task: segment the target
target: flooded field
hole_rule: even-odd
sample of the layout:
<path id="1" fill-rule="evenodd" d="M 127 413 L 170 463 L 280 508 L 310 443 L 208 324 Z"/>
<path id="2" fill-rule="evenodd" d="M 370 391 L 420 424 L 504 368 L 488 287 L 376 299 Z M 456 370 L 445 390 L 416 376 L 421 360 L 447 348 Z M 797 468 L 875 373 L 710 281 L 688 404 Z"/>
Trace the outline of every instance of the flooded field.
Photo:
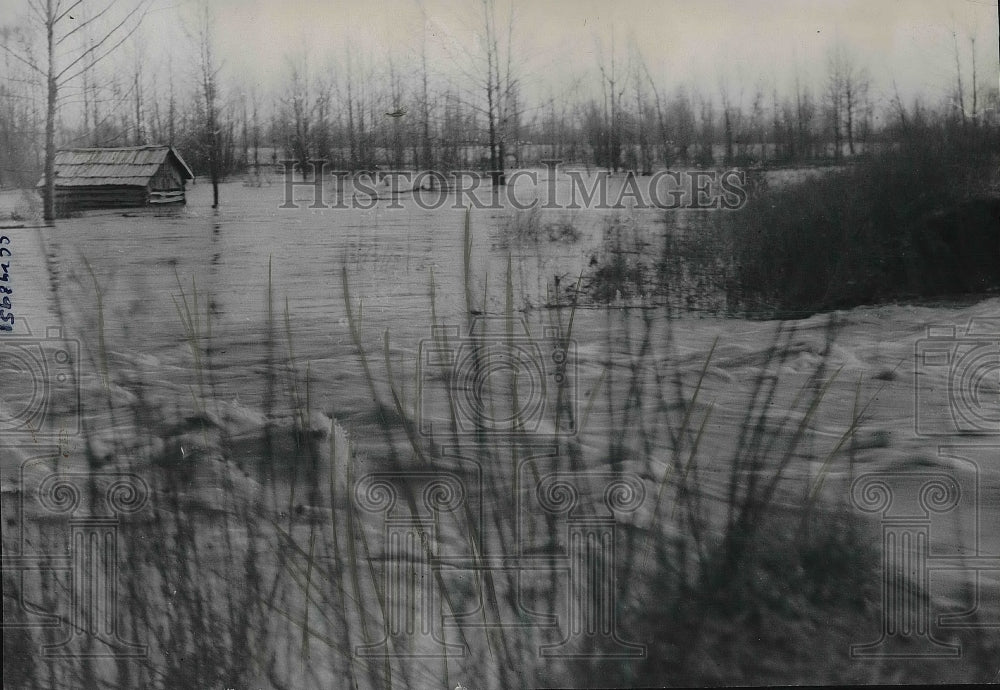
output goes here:
<path id="1" fill-rule="evenodd" d="M 999 332 L 1000 299 L 859 308 L 788 322 L 738 318 L 725 310 L 724 267 L 704 257 L 720 250 L 718 212 L 613 209 L 543 210 L 419 208 L 409 193 L 367 209 L 310 209 L 312 189 L 295 188 L 296 209 L 281 209 L 284 187 L 223 184 L 221 209 L 209 209 L 211 188 L 200 181 L 177 212 L 97 213 L 15 233 L 47 254 L 48 295 L 33 295 L 32 332 L 58 321 L 64 338 L 80 342 L 81 433 L 49 436 L 61 459 L 51 460 L 43 442 L 24 444 L 5 464 L 5 496 L 32 496 L 24 485 L 42 470 L 12 478 L 13 460 L 131 472 L 149 489 L 152 515 L 127 523 L 128 583 L 147 577 L 155 597 L 129 590 L 129 634 L 151 646 L 135 677 L 204 678 L 245 687 L 324 687 L 345 673 L 356 687 L 519 687 L 639 684 L 668 674 L 687 682 L 834 682 L 944 678 L 991 679 L 982 659 L 997 651 L 1000 536 L 1000 449 L 984 399 L 953 396 L 956 370 L 922 354 L 947 350 L 958 361 Z M 750 590 L 784 600 L 791 614 L 753 608 L 740 623 L 715 623 L 686 592 L 712 568 L 737 581 L 743 537 L 813 544 L 812 556 L 775 551 L 776 564 L 828 573 L 819 593 L 769 592 L 772 570 L 750 571 Z M 940 569 L 918 572 L 934 590 L 929 610 L 916 599 L 891 604 L 875 577 L 883 564 L 844 551 L 838 536 L 859 530 L 875 558 L 911 558 L 887 526 L 898 516 L 928 518 L 899 539 L 920 539 L 919 558 L 942 558 Z M 192 642 L 145 624 L 174 620 L 232 656 L 219 670 L 206 655 L 187 669 L 170 658 Z M 964 374 L 978 396 L 997 396 L 996 381 L 972 364 Z M 773 635 L 809 636 L 807 647 L 756 635 L 776 615 Z M 146 533 L 189 566 L 177 570 L 142 537 Z M 882 627 L 894 655 L 865 655 Z M 608 261 L 620 260 L 627 279 L 599 281 Z M 952 327 L 952 339 L 928 340 L 928 326 Z M 914 514 L 889 510 L 917 498 L 922 507 Z M 974 566 L 946 560 L 960 555 L 980 559 Z M 88 673 L 115 674 L 102 660 Z"/>
<path id="2" fill-rule="evenodd" d="M 210 188 L 204 183 L 192 188 L 187 209 L 161 214 L 105 213 L 74 219 L 44 234 L 61 295 L 66 301 L 65 318 L 93 350 L 100 329 L 109 351 L 142 352 L 148 376 L 184 385 L 192 374 L 191 355 L 175 302 L 183 290 L 191 300 L 198 291 L 203 328 L 211 326 L 212 366 L 219 396 L 259 408 L 261 404 L 260 368 L 266 361 L 265 345 L 270 333 L 283 344 L 292 336 L 295 366 L 311 365 L 316 407 L 343 416 L 357 412 L 354 401 L 345 401 L 342 389 L 357 390 L 360 371 L 347 325 L 342 274 L 345 270 L 355 310 L 363 306 L 364 336 L 380 349 L 383 331 L 388 330 L 398 357 L 413 359 L 420 340 L 431 336 L 433 287 L 436 323 L 467 328 L 462 237 L 465 212 L 450 201 L 443 209 L 419 209 L 411 194 L 398 195 L 398 210 L 381 200 L 372 210 L 344 209 L 312 210 L 313 192 L 309 186 L 295 188 L 295 209 L 282 209 L 285 189 L 276 178 L 272 186 L 250 187 L 235 182 L 223 185 L 223 206 L 217 212 L 208 208 Z M 534 237 L 509 240 L 505 229 L 531 213 L 512 209 L 473 209 L 470 214 L 472 288 L 476 310 L 496 316 L 506 313 L 504 286 L 510 256 L 515 312 L 536 330 L 549 319 L 549 308 L 565 297 L 602 249 L 602 231 L 611 224 L 626 225 L 644 241 L 651 263 L 657 259 L 667 222 L 710 226 L 708 214 L 643 210 L 541 210 Z M 574 228 L 572 240 L 549 239 L 545 225 Z M 96 288 L 103 294 L 103 329 L 98 328 Z M 484 205 L 492 202 L 487 189 L 478 193 Z"/>

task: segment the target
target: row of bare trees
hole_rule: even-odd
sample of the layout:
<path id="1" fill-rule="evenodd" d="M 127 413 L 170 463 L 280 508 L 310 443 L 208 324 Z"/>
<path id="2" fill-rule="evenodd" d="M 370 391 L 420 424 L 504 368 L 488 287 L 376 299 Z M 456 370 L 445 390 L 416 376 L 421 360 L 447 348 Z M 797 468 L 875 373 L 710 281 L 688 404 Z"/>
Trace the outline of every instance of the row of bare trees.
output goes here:
<path id="1" fill-rule="evenodd" d="M 7 85 L 0 89 L 0 135 L 11 165 L 1 175 L 23 184 L 41 166 L 43 185 L 43 214 L 46 221 L 55 220 L 55 153 L 58 146 L 143 145 L 154 139 L 173 143 L 180 130 L 185 134 L 191 147 L 204 157 L 215 190 L 214 205 L 218 205 L 218 184 L 222 171 L 221 120 L 219 116 L 218 69 L 213 50 L 214 22 L 207 1 L 201 0 L 192 40 L 197 49 L 198 87 L 192 99 L 187 121 L 179 118 L 172 68 L 169 72 L 168 97 L 164 104 L 158 94 L 155 69 L 152 73 L 152 96 L 147 96 L 146 57 L 142 41 L 136 38 L 152 0 L 137 0 L 129 5 L 112 0 L 96 5 L 79 0 L 25 0 L 26 12 L 21 22 L 0 29 L 0 42 Z M 101 63 L 127 45 L 131 52 L 131 72 L 125 79 L 119 70 L 101 71 Z M 63 115 L 68 106 L 80 114 L 80 126 L 68 126 Z M 36 134 L 41 120 L 45 122 L 41 145 Z M 152 103 L 152 118 L 147 109 Z"/>
<path id="2" fill-rule="evenodd" d="M 613 35 L 609 51 L 600 50 L 589 83 L 599 83 L 598 91 L 588 91 L 582 78 L 545 97 L 526 98 L 522 49 L 516 47 L 514 10 L 500 11 L 493 0 L 481 0 L 476 45 L 455 48 L 453 73 L 446 75 L 429 67 L 427 27 L 416 55 L 376 60 L 367 49 L 348 43 L 333 55 L 313 56 L 306 46 L 287 54 L 280 88 L 266 93 L 261 85 L 228 77 L 215 49 L 215 20 L 207 0 L 200 0 L 184 25 L 188 43 L 184 67 L 176 68 L 173 53 L 154 61 L 146 52 L 140 29 L 151 0 L 135 0 L 129 5 L 109 0 L 98 6 L 78 0 L 26 0 L 25 21 L 0 27 L 4 79 L 0 81 L 0 185 L 25 185 L 45 174 L 46 218 L 52 213 L 52 167 L 56 147 L 174 144 L 193 167 L 216 183 L 230 174 L 261 169 L 288 158 L 298 160 L 305 175 L 312 159 L 325 159 L 341 170 L 368 170 L 378 167 L 432 169 L 479 168 L 490 173 L 495 184 L 505 184 L 504 170 L 552 158 L 641 173 L 678 164 L 727 165 L 810 162 L 859 155 L 909 125 L 908 118 L 933 116 L 972 126 L 996 120 L 997 88 L 979 86 L 973 42 L 971 76 L 965 72 L 955 36 L 956 87 L 944 105 L 875 97 L 869 72 L 840 44 L 828 52 L 824 80 L 807 85 L 797 78 L 789 89 L 764 80 L 734 85 L 720 78 L 717 88 L 663 87 L 633 41 L 620 56 Z"/>
<path id="3" fill-rule="evenodd" d="M 8 32 L 4 39 L 14 36 L 21 44 L 13 48 L 6 39 L 2 45 L 5 57 L 28 70 L 27 83 L 43 84 L 45 102 L 44 133 L 44 216 L 47 221 L 55 218 L 55 187 L 54 166 L 56 147 L 56 119 L 61 92 L 77 80 L 93 73 L 95 66 L 109 56 L 137 31 L 147 7 L 147 2 L 140 2 L 120 16 L 101 22 L 116 5 L 112 2 L 95 11 L 80 0 L 27 0 L 31 28 L 43 35 L 42 56 L 35 56 L 32 43 L 25 32 Z M 84 79 L 84 92 L 89 83 Z M 84 112 L 90 104 L 85 101 Z"/>

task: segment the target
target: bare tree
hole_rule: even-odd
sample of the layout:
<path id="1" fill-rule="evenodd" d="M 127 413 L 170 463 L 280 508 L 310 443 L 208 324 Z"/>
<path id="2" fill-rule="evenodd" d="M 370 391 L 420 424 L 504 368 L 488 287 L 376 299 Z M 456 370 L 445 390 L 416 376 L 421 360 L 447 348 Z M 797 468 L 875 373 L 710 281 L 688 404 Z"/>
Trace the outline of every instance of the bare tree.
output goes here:
<path id="1" fill-rule="evenodd" d="M 87 18 L 79 20 L 72 14 L 80 9 L 84 0 L 28 0 L 29 13 L 32 21 L 45 36 L 46 57 L 43 65 L 14 51 L 4 43 L 0 46 L 6 53 L 43 77 L 46 85 L 45 150 L 43 201 L 44 219 L 49 222 L 55 220 L 55 126 L 59 104 L 60 89 L 86 72 L 117 49 L 137 30 L 145 15 L 149 0 L 141 0 L 116 21 L 107 16 L 116 5 L 115 0 L 111 0 Z M 81 48 L 64 53 L 63 44 L 78 32 L 85 30 L 101 20 L 110 24 L 97 39 Z"/>
<path id="2" fill-rule="evenodd" d="M 963 77 L 962 61 L 958 33 L 954 26 L 951 31 L 953 46 L 953 51 L 956 74 L 956 89 L 954 99 L 954 110 L 959 110 L 959 119 L 964 126 L 971 118 L 973 126 L 978 123 L 979 111 L 979 98 L 976 45 L 977 36 L 975 31 L 967 28 L 967 37 L 969 44 L 969 51 L 971 63 L 971 112 L 965 108 L 965 83 Z"/>
<path id="3" fill-rule="evenodd" d="M 498 116 L 500 93 L 499 63 L 500 59 L 498 52 L 495 23 L 495 4 L 493 0 L 483 0 L 485 35 L 485 43 L 487 58 L 487 73 L 486 84 L 488 128 L 490 159 L 490 172 L 494 186 L 506 184 L 502 160 L 498 163 L 497 155 L 498 151 Z"/>
<path id="4" fill-rule="evenodd" d="M 320 159 L 328 159 L 331 147 L 330 132 L 330 113 L 332 100 L 333 84 L 331 79 L 322 74 L 316 77 L 314 85 L 314 99 L 313 106 L 314 114 L 313 137 L 313 146 L 316 157 Z"/>
<path id="5" fill-rule="evenodd" d="M 349 166 L 351 171 L 357 171 L 360 166 L 359 142 L 355 120 L 354 80 L 350 46 L 345 49 L 346 59 L 346 99 L 349 152 Z"/>
<path id="6" fill-rule="evenodd" d="M 403 140 L 401 130 L 401 121 L 406 108 L 403 106 L 404 96 L 401 76 L 396 67 L 395 61 L 390 56 L 389 63 L 389 79 L 390 97 L 392 112 L 387 114 L 391 121 L 391 135 L 390 139 L 392 155 L 392 168 L 399 171 L 404 164 Z"/>
<path id="7" fill-rule="evenodd" d="M 638 161 L 642 175 L 648 175 L 652 173 L 653 156 L 650 150 L 650 145 L 647 127 L 647 108 L 644 88 L 649 72 L 634 36 L 630 40 L 630 59 L 632 63 L 632 77 L 636 107 L 635 120 L 635 137 L 639 150 Z M 658 108 L 656 114 L 661 115 Z M 657 106 L 659 105 L 657 95 Z M 649 83 L 653 83 L 650 78 Z M 653 88 L 655 93 L 655 84 Z"/>
<path id="8" fill-rule="evenodd" d="M 607 157 L 606 164 L 609 171 L 616 173 L 619 169 L 621 152 L 620 120 L 621 116 L 621 100 L 624 94 L 624 88 L 619 88 L 616 67 L 616 53 L 614 27 L 612 27 L 611 38 L 610 65 L 607 70 L 598 50 L 599 62 L 598 66 L 602 77 L 602 88 L 604 99 L 605 124 L 604 129 L 607 137 L 606 152 Z"/>
<path id="9" fill-rule="evenodd" d="M 956 30 L 953 28 L 951 33 L 953 41 L 953 50 L 956 72 L 956 91 L 957 103 L 956 108 L 959 110 L 961 122 L 965 124 L 966 117 L 965 108 L 965 102 L 960 54 L 958 38 Z"/>
<path id="10" fill-rule="evenodd" d="M 972 72 L 971 76 L 972 84 L 972 116 L 975 120 L 977 116 L 978 100 L 977 75 L 976 48 L 975 50 L 976 36 L 970 33 L 969 37 L 972 66 L 971 64 Z"/>
<path id="11" fill-rule="evenodd" d="M 259 179 L 259 168 L 260 164 L 259 157 L 260 139 L 261 135 L 259 120 L 260 95 L 256 86 L 250 85 L 250 96 L 252 125 L 251 130 L 251 142 L 253 149 L 253 164 L 255 176 Z"/>
<path id="12" fill-rule="evenodd" d="M 735 136 L 733 118 L 733 106 L 730 100 L 728 87 L 724 79 L 720 78 L 719 82 L 720 96 L 722 108 L 722 114 L 725 143 L 725 148 L 724 161 L 726 165 L 732 165 L 734 158 L 734 142 Z"/>
<path id="13" fill-rule="evenodd" d="M 522 112 L 518 97 L 519 81 L 515 76 L 513 46 L 514 24 L 514 9 L 512 3 L 508 9 L 506 24 L 501 30 L 497 24 L 495 0 L 482 0 L 483 10 L 483 31 L 482 42 L 486 57 L 486 78 L 484 83 L 487 105 L 485 112 L 487 120 L 490 173 L 494 186 L 505 186 L 506 149 L 512 131 L 516 130 Z"/>
<path id="14" fill-rule="evenodd" d="M 699 96 L 700 123 L 699 132 L 700 144 L 696 162 L 703 167 L 711 167 L 715 162 L 713 147 L 716 136 L 714 122 L 714 109 L 711 97 Z"/>
<path id="15" fill-rule="evenodd" d="M 133 143 L 138 146 L 147 143 L 147 133 L 145 125 L 145 115 L 143 97 L 143 82 L 144 68 L 146 61 L 146 51 L 140 35 L 140 39 L 132 44 L 132 56 L 133 78 L 132 92 L 135 118 Z"/>
<path id="16" fill-rule="evenodd" d="M 850 155 L 855 155 L 855 141 L 857 130 L 857 122 L 859 117 L 863 118 L 868 108 L 868 94 L 870 82 L 867 70 L 863 68 L 858 68 L 849 60 L 844 73 L 844 105 L 846 121 L 846 129 L 847 141 Z"/>
<path id="17" fill-rule="evenodd" d="M 345 43 L 344 95 L 345 105 L 347 112 L 347 134 L 349 149 L 349 167 L 353 172 L 365 168 L 371 168 L 375 165 L 371 126 L 377 121 L 374 111 L 374 102 L 369 93 L 369 86 L 374 80 L 373 70 L 349 41 Z"/>
<path id="18" fill-rule="evenodd" d="M 3 75 L 0 79 L 0 187 L 12 184 L 23 185 L 29 182 L 32 167 L 40 167 L 31 159 L 38 150 L 38 138 L 39 104 L 41 100 L 41 84 L 36 74 L 26 69 L 22 63 L 14 61 L 7 52 L 0 63 Z M 22 54 L 31 56 L 32 50 L 27 38 L 19 28 L 0 27 L 0 42 L 6 45 L 12 43 L 19 47 Z"/>
<path id="19" fill-rule="evenodd" d="M 422 167 L 427 170 L 432 170 L 435 165 L 434 161 L 433 144 L 431 136 L 431 103 L 428 86 L 427 51 L 427 33 L 425 20 L 422 37 L 421 48 L 421 108 L 422 130 L 421 134 L 423 163 Z M 429 176 L 430 188 L 434 190 L 434 175 Z"/>
<path id="20" fill-rule="evenodd" d="M 826 91 L 827 105 L 827 119 L 830 127 L 834 145 L 834 158 L 839 159 L 842 154 L 842 129 L 844 90 L 844 64 L 840 58 L 842 53 L 839 49 L 834 49 L 828 59 L 828 67 Z"/>
<path id="21" fill-rule="evenodd" d="M 836 44 L 828 56 L 827 94 L 830 122 L 834 138 L 835 150 L 835 157 L 840 158 L 845 136 L 849 154 L 853 156 L 855 152 L 856 119 L 866 111 L 870 78 L 867 70 L 858 66 L 842 44 Z"/>
<path id="22" fill-rule="evenodd" d="M 200 139 L 207 156 L 210 178 L 213 190 L 213 210 L 219 206 L 219 185 L 221 156 L 218 93 L 217 81 L 219 72 L 214 53 L 214 41 L 215 19 L 207 0 L 202 0 L 198 9 L 197 24 L 194 35 L 197 44 L 199 60 L 198 65 L 202 106 L 204 110 L 203 133 Z"/>
<path id="23" fill-rule="evenodd" d="M 636 44 L 635 51 L 639 64 L 649 84 L 654 96 L 656 123 L 659 134 L 661 151 L 661 155 L 665 166 L 669 168 L 672 159 L 671 144 L 669 139 L 666 119 L 664 109 L 665 105 L 655 82 L 641 53 Z M 650 160 L 648 167 L 651 173 L 652 160 Z M 655 149 L 655 143 L 650 147 Z M 637 94 L 639 89 L 637 84 Z M 637 73 L 636 78 L 639 78 Z"/>
<path id="24" fill-rule="evenodd" d="M 803 87 L 797 73 L 795 79 L 795 120 L 796 138 L 799 158 L 815 159 L 815 142 L 813 128 L 816 115 L 816 106 L 811 92 L 808 87 Z"/>
<path id="25" fill-rule="evenodd" d="M 168 91 L 167 114 L 167 139 L 168 145 L 173 146 L 175 141 L 176 127 L 176 101 L 174 81 L 173 63 L 172 56 L 168 56 Z"/>
<path id="26" fill-rule="evenodd" d="M 684 162 L 690 162 L 690 148 L 694 141 L 695 135 L 695 115 L 691 98 L 685 89 L 678 87 L 666 110 L 667 114 L 666 121 L 670 128 L 670 135 L 679 157 Z"/>
<path id="27" fill-rule="evenodd" d="M 766 158 L 767 148 L 764 106 L 765 96 L 762 84 L 758 82 L 752 99 L 749 124 L 749 133 L 745 139 L 749 142 L 759 145 L 759 149 L 756 153 L 751 150 L 749 155 L 754 164 L 762 164 Z"/>
<path id="28" fill-rule="evenodd" d="M 303 52 L 298 55 L 288 57 L 289 75 L 288 87 L 284 99 L 286 110 L 286 119 L 289 119 L 292 126 L 291 139 L 291 147 L 299 163 L 301 174 L 305 178 L 310 157 L 310 143 L 312 120 L 312 109 L 309 76 L 309 62 L 307 53 Z"/>

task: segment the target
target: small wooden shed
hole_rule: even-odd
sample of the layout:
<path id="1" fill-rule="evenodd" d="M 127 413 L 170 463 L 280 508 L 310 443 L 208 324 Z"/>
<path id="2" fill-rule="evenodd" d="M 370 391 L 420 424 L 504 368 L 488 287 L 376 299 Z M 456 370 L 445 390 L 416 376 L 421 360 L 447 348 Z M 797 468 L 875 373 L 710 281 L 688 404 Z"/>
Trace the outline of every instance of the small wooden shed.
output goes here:
<path id="1" fill-rule="evenodd" d="M 69 149 L 57 151 L 55 162 L 56 208 L 60 214 L 79 210 L 134 207 L 160 204 L 185 203 L 185 183 L 195 176 L 174 148 L 167 146 L 141 146 L 137 147 Z M 38 184 L 40 191 L 45 185 L 44 175 Z"/>

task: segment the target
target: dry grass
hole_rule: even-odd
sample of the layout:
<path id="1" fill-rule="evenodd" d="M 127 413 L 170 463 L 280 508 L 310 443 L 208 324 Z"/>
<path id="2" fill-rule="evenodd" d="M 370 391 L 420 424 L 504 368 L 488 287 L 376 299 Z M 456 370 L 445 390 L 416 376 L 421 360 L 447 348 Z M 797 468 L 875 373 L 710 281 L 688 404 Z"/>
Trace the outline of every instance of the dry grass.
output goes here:
<path id="1" fill-rule="evenodd" d="M 716 349 L 712 348 L 694 380 L 673 366 L 672 328 L 658 332 L 651 309 L 643 309 L 630 328 L 609 332 L 602 374 L 574 405 L 570 388 L 557 387 L 552 413 L 585 431 L 601 420 L 600 445 L 585 434 L 553 434 L 554 456 L 538 455 L 538 436 L 518 432 L 503 438 L 459 434 L 460 395 L 451 378 L 436 380 L 451 416 L 444 428 L 422 437 L 415 411 L 416 373 L 394 370 L 390 332 L 376 334 L 374 347 L 345 266 L 340 280 L 351 334 L 375 413 L 378 452 L 359 457 L 351 438 L 331 419 L 317 425 L 309 372 L 297 369 L 289 307 L 278 324 L 270 279 L 264 307 L 268 328 L 265 417 L 248 431 L 234 432 L 235 409 L 214 394 L 210 297 L 178 282 L 177 311 L 195 374 L 189 415 L 149 402 L 146 386 L 111 369 L 102 343 L 96 349 L 109 380 L 107 406 L 149 435 L 143 445 L 123 437 L 109 460 L 88 454 L 85 470 L 134 472 L 152 488 L 150 506 L 141 521 L 124 521 L 119 614 L 126 636 L 149 644 L 149 657 L 138 661 L 42 658 L 33 652 L 53 631 L 5 628 L 4 683 L 23 688 L 102 687 L 330 687 L 330 682 L 350 688 L 600 686 L 871 680 L 873 676 L 845 659 L 852 626 L 872 621 L 866 606 L 879 581 L 865 530 L 842 505 L 820 499 L 823 476 L 805 478 L 795 468 L 811 461 L 825 468 L 852 462 L 850 440 L 866 417 L 861 395 L 841 436 L 822 444 L 811 431 L 837 373 L 826 365 L 838 328 L 831 317 L 821 361 L 797 383 L 781 377 L 795 334 L 794 325 L 778 327 L 750 392 L 734 445 L 721 449 L 708 438 L 715 408 L 703 391 Z M 560 640 L 568 631 L 539 625 L 501 626 L 526 615 L 517 594 L 529 590 L 532 616 L 565 611 L 567 587 L 553 574 L 522 583 L 514 570 L 487 568 L 489 554 L 511 554 L 527 546 L 555 556 L 563 549 L 559 514 L 538 510 L 522 521 L 509 502 L 514 479 L 529 478 L 523 499 L 553 470 L 642 485 L 642 509 L 618 523 L 613 586 L 619 634 L 646 646 L 646 658 L 626 662 L 601 660 L 603 639 L 580 658 L 539 658 L 537 648 Z M 383 546 L 385 522 L 359 507 L 358 488 L 374 471 L 390 475 L 399 519 L 420 519 L 425 539 L 407 554 L 419 573 L 430 572 L 433 607 L 421 608 L 387 590 L 386 574 L 401 564 Z M 417 475 L 423 471 L 460 475 L 468 490 L 461 508 L 427 516 Z M 54 575 L 25 583 L 5 574 L 5 602 L 23 595 L 49 611 L 64 605 L 68 584 Z M 392 624 L 397 614 L 440 628 L 446 618 L 457 621 L 443 637 L 453 649 L 444 657 L 414 657 L 429 640 L 398 635 Z M 516 428 L 525 390 L 514 380 L 490 378 L 480 414 L 509 408 Z M 471 274 L 472 217 L 464 223 L 466 310 L 470 320 L 486 307 Z M 421 571 L 430 555 L 468 553 L 466 580 L 439 570 Z M 489 368 L 488 342 L 511 342 L 512 330 L 474 339 L 473 373 Z M 572 341 L 576 303 L 546 312 L 551 326 Z M 516 315 L 510 268 L 502 282 L 507 323 Z M 435 324 L 438 311 L 432 275 L 428 303 Z M 480 521 L 473 498 L 488 508 Z M 131 392 L 126 399 L 110 395 L 116 388 Z"/>

